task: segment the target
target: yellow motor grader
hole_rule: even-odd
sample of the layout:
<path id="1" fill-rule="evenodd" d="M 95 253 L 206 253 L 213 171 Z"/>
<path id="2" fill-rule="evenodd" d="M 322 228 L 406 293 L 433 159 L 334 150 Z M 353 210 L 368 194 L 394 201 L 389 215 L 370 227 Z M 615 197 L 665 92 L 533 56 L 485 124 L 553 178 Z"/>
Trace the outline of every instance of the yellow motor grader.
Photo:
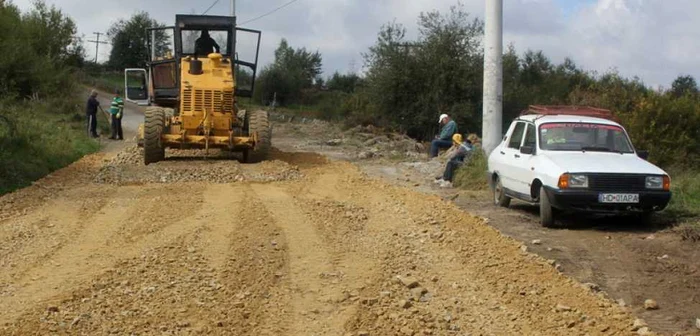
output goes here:
<path id="1" fill-rule="evenodd" d="M 244 162 L 256 162 L 265 159 L 271 146 L 271 132 L 267 112 L 262 110 L 252 111 L 239 110 L 236 97 L 251 97 L 254 88 L 261 31 L 236 27 L 236 17 L 223 16 L 176 15 L 175 26 L 149 29 L 149 48 L 150 52 L 147 69 L 125 69 L 125 96 L 128 101 L 147 106 L 144 123 L 139 126 L 138 144 L 144 148 L 144 161 L 146 165 L 164 160 L 166 148 L 201 149 L 218 148 L 234 152 L 242 152 Z M 250 61 L 238 59 L 239 52 L 236 47 L 241 34 L 246 34 L 254 52 L 249 52 Z"/>

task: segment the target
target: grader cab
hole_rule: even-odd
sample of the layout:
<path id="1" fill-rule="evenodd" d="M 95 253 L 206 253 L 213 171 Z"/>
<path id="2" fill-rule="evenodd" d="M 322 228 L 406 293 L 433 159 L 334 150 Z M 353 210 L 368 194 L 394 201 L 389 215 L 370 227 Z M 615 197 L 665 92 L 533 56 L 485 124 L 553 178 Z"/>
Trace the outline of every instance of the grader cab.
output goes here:
<path id="1" fill-rule="evenodd" d="M 271 146 L 271 133 L 267 112 L 262 110 L 252 111 L 238 110 L 237 97 L 251 97 L 254 88 L 261 31 L 236 27 L 235 17 L 219 16 L 176 15 L 176 23 L 174 27 L 148 29 L 150 52 L 147 69 L 125 69 L 125 96 L 128 101 L 147 106 L 144 123 L 139 127 L 138 144 L 144 148 L 144 161 L 145 165 L 165 160 L 165 148 L 200 149 L 219 148 L 223 150 L 242 153 L 244 162 L 256 162 L 265 159 Z M 245 46 L 249 50 L 237 50 L 238 45 Z M 240 59 L 239 54 L 246 54 L 248 59 Z"/>

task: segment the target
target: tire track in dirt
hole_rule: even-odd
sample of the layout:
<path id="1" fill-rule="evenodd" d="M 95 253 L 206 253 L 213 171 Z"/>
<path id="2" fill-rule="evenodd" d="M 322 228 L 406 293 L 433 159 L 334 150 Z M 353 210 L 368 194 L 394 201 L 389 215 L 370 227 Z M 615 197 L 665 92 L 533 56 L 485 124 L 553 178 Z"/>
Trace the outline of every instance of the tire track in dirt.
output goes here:
<path id="1" fill-rule="evenodd" d="M 214 185 L 207 188 L 207 196 L 203 203 L 206 209 L 203 209 L 203 213 L 198 216 L 198 220 L 201 224 L 203 230 L 199 233 L 199 237 L 204 256 L 209 260 L 213 268 L 220 269 L 225 263 L 232 249 L 232 239 L 231 235 L 242 228 L 245 224 L 240 216 L 241 212 L 247 209 L 241 204 L 246 189 L 238 186 L 226 185 Z"/>
<path id="2" fill-rule="evenodd" d="M 96 192 L 87 188 L 77 188 L 67 192 L 62 192 L 52 200 L 39 207 L 33 209 L 22 216 L 11 219 L 0 220 L 0 263 L 0 267 L 8 267 L 8 271 L 0 273 L 0 283 L 8 279 L 20 277 L 23 272 L 47 258 L 54 252 L 73 239 L 81 229 L 89 214 L 99 211 L 105 204 L 105 191 Z"/>
<path id="3" fill-rule="evenodd" d="M 169 225 L 159 224 L 159 231 L 144 235 L 121 250 L 99 251 L 113 256 L 112 268 L 106 268 L 90 276 L 92 286 L 83 285 L 47 299 L 55 304 L 59 313 L 45 315 L 46 306 L 36 305 L 17 322 L 24 334 L 60 330 L 58 326 L 90 334 L 99 333 L 156 333 L 168 331 L 177 331 L 227 335 L 231 334 L 278 335 L 283 325 L 275 322 L 283 313 L 284 301 L 270 301 L 271 292 L 280 297 L 284 295 L 274 288 L 279 280 L 275 273 L 285 266 L 284 250 L 260 248 L 260 237 L 275 237 L 284 247 L 284 239 L 274 225 L 262 225 L 258 222 L 272 222 L 267 215 L 250 210 L 264 208 L 260 202 L 242 198 L 251 192 L 247 186 L 219 185 L 206 185 L 201 198 L 181 199 L 184 204 L 201 204 L 190 209 L 197 212 Z M 171 205 L 165 203 L 160 210 L 149 202 L 141 202 L 142 206 L 157 213 L 171 210 Z M 242 225 L 255 224 L 259 226 L 250 230 L 242 230 Z M 266 325 L 259 329 L 260 321 L 271 321 L 273 325 Z M 147 200 L 153 197 L 153 189 L 146 193 Z M 122 312 L 116 322 L 111 314 L 116 314 Z M 69 327 L 62 320 L 75 321 Z M 162 191 L 167 195 L 170 189 L 163 186 Z M 40 319 L 57 323 L 37 323 Z M 136 314 L 145 310 L 148 314 Z"/>
<path id="4" fill-rule="evenodd" d="M 324 279 L 324 275 L 331 274 L 335 272 L 332 262 L 332 256 L 314 228 L 311 221 L 298 206 L 294 198 L 281 188 L 269 185 L 253 185 L 252 188 L 260 199 L 264 200 L 264 206 L 271 215 L 275 222 L 284 232 L 287 241 L 289 262 L 291 298 L 292 311 L 288 321 L 290 335 L 341 335 L 345 322 L 353 313 L 338 309 L 337 303 L 346 299 L 343 291 L 329 281 Z"/>
<path id="5" fill-rule="evenodd" d="M 22 311 L 23 307 L 27 307 L 32 301 L 43 301 L 57 295 L 67 288 L 73 288 L 81 282 L 86 280 L 109 264 L 110 256 L 106 253 L 100 253 L 109 242 L 110 237 L 116 232 L 121 224 L 129 219 L 139 203 L 137 197 L 133 197 L 133 190 L 126 188 L 118 191 L 112 198 L 110 206 L 104 208 L 84 223 L 78 225 L 82 229 L 74 240 L 57 250 L 48 262 L 29 268 L 23 276 L 15 281 L 19 288 L 11 296 L 0 301 L 0 311 L 4 311 L 0 324 L 14 320 Z"/>
<path id="6" fill-rule="evenodd" d="M 49 261 L 28 270 L 24 276 L 15 282 L 20 289 L 13 293 L 11 297 L 0 301 L 0 311 L 7 307 L 7 313 L 3 314 L 1 323 L 15 319 L 22 311 L 9 308 L 27 306 L 29 296 L 35 301 L 47 300 L 64 292 L 78 287 L 83 283 L 107 269 L 119 260 L 136 256 L 146 249 L 160 246 L 177 237 L 195 230 L 200 226 L 207 225 L 208 219 L 220 216 L 223 210 L 218 207 L 207 207 L 196 210 L 203 203 L 197 201 L 197 192 L 178 199 L 185 204 L 196 204 L 193 208 L 177 221 L 168 222 L 168 216 L 147 218 L 158 229 L 148 234 L 140 235 L 134 240 L 125 241 L 119 234 L 124 232 L 125 228 L 140 223 L 143 218 L 138 217 L 145 213 L 166 213 L 176 211 L 168 204 L 158 206 L 153 204 L 151 196 L 152 189 L 137 187 L 120 187 L 112 197 L 106 206 L 86 220 L 74 241 L 57 250 Z M 229 190 L 221 190 L 219 185 L 204 189 L 205 202 L 218 203 Z M 168 188 L 161 188 L 164 193 L 163 197 L 168 197 Z M 238 200 L 234 199 L 227 204 L 237 204 Z"/>
<path id="7" fill-rule="evenodd" d="M 72 220 L 78 216 L 81 207 L 77 204 L 60 199 L 52 202 L 36 211 L 31 212 L 22 218 L 0 222 L 0 252 L 0 267 L 6 271 L 0 272 L 0 286 L 14 278 L 20 277 L 26 270 L 28 266 L 35 264 L 65 243 L 66 235 L 56 235 L 54 228 L 58 225 L 63 226 L 59 232 L 63 233 L 67 231 L 72 233 L 79 229 L 79 221 Z"/>
<path id="8" fill-rule="evenodd" d="M 289 273 L 286 238 L 262 202 L 247 184 L 231 190 L 239 194 L 240 203 L 234 208 L 238 211 L 228 213 L 227 217 L 236 225 L 225 229 L 221 224 L 216 224 L 217 230 L 202 230 L 195 238 L 207 255 L 210 263 L 221 265 L 218 277 L 226 287 L 227 297 L 222 300 L 219 319 L 222 326 L 208 332 L 213 334 L 232 335 L 276 335 L 289 334 L 287 323 L 289 305 L 289 288 L 283 286 Z M 228 232 L 227 244 L 229 249 L 224 249 L 224 240 L 216 235 Z M 215 249 L 208 246 L 213 239 L 219 241 L 219 248 Z"/>
<path id="9" fill-rule="evenodd" d="M 542 335 L 579 333 L 588 330 L 604 334 L 622 332 L 612 326 L 619 325 L 619 320 L 629 318 L 623 312 L 600 314 L 607 309 L 592 303 L 599 300 L 573 283 L 557 277 L 550 266 L 518 252 L 517 245 L 498 237 L 496 232 L 472 217 L 452 208 L 437 198 L 390 186 L 366 177 L 354 167 L 340 163 L 315 171 L 314 178 L 301 188 L 310 199 L 326 199 L 345 204 L 349 217 L 359 210 L 368 216 L 362 235 L 338 235 L 332 231 L 343 231 L 344 222 L 331 216 L 332 204 L 318 204 L 328 210 L 330 225 L 337 224 L 337 228 L 328 230 L 323 236 L 335 240 L 328 245 L 339 245 L 340 250 L 360 249 L 366 252 L 366 257 L 382 261 L 371 285 L 362 291 L 362 295 L 372 297 L 378 304 L 358 310 L 356 315 L 347 323 L 347 330 L 384 334 L 424 333 L 429 334 L 455 333 L 461 330 L 480 330 L 485 333 Z M 419 300 L 411 290 L 393 281 L 397 275 L 415 277 L 428 292 L 429 298 Z M 553 311 L 557 304 L 568 305 L 567 311 Z M 409 302 L 409 308 L 399 307 L 400 302 Z M 344 171 L 341 177 L 336 171 Z"/>

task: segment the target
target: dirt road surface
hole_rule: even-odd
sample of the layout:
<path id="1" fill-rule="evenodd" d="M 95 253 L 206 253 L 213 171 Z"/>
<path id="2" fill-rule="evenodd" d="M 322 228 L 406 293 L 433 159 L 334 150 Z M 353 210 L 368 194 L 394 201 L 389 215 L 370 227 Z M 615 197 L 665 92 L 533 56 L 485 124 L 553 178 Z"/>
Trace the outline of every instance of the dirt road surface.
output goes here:
<path id="1" fill-rule="evenodd" d="M 170 160 L 143 168 L 132 140 L 127 141 L 123 150 L 92 155 L 24 189 L 0 199 L 0 335 L 68 334 L 169 335 L 209 334 L 232 335 L 623 335 L 648 332 L 640 325 L 633 327 L 635 317 L 614 301 L 557 271 L 551 262 L 525 250 L 521 243 L 503 235 L 485 222 L 440 197 L 397 186 L 367 173 L 352 163 L 332 160 L 317 153 L 290 150 L 292 135 L 281 129 L 271 161 L 245 166 L 227 157 L 202 161 L 189 159 L 190 153 L 170 152 Z"/>

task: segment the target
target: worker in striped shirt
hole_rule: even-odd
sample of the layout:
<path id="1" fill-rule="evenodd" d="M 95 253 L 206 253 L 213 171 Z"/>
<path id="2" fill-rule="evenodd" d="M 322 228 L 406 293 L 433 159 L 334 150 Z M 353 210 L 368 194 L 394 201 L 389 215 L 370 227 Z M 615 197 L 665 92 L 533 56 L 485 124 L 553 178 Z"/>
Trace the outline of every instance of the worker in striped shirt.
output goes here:
<path id="1" fill-rule="evenodd" d="M 123 140 L 123 134 L 121 121 L 123 116 L 124 102 L 120 95 L 120 90 L 117 89 L 114 97 L 111 103 L 110 110 L 111 117 L 112 135 L 109 139 L 118 140 Z"/>

